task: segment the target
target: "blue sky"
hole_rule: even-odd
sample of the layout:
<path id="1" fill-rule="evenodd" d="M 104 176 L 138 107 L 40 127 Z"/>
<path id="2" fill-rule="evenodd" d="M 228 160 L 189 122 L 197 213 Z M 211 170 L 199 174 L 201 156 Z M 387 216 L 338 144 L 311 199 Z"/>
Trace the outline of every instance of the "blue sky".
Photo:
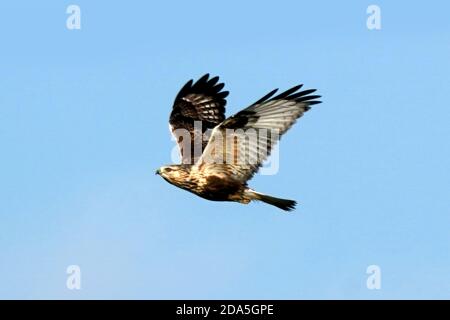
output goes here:
<path id="1" fill-rule="evenodd" d="M 32 298 L 89 299 L 93 298 L 198 299 L 343 299 L 450 298 L 450 214 L 449 203 L 450 113 L 448 104 L 450 40 L 449 4 L 441 0 L 424 3 L 348 1 L 341 3 L 328 1 L 180 2 L 40 1 L 36 3 L 11 1 L 0 3 L 0 147 L 0 298 Z M 169 162 L 173 145 L 166 124 L 175 94 L 186 81 L 208 72 L 221 77 L 230 93 L 226 114 L 237 112 L 275 87 L 286 88 L 299 83 L 318 89 L 324 100 L 297 123 L 283 138 L 280 147 L 280 170 L 276 176 L 257 176 L 249 183 L 255 190 L 299 201 L 298 209 L 290 215 L 260 203 L 244 205 L 206 201 L 174 187 L 153 174 L 156 168 Z M 372 3 L 381 6 L 382 30 L 366 29 L 366 7 Z M 82 275 L 82 290 L 66 289 L 66 267 L 79 264 Z M 366 267 L 378 264 L 382 273 L 381 291 L 366 289 Z M 66 29 L 66 7 L 74 3 L 81 7 L 81 30 Z"/>

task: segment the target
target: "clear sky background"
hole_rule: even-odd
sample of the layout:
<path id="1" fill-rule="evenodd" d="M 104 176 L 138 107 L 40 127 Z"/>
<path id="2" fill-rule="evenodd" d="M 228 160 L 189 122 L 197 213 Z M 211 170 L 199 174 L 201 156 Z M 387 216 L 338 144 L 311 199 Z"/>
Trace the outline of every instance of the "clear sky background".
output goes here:
<path id="1" fill-rule="evenodd" d="M 2 1 L 0 11 L 0 298 L 144 298 L 219 299 L 223 298 L 330 299 L 450 298 L 450 167 L 450 102 L 450 5 L 444 1 L 429 1 L 423 4 L 406 1 L 237 1 L 217 2 L 81 1 Z M 262 203 L 245 205 L 207 201 L 172 186 L 154 174 L 156 168 L 170 162 L 173 145 L 167 128 L 168 117 L 175 94 L 186 81 L 208 72 L 221 77 L 230 93 L 226 114 L 237 112 L 275 87 L 286 89 L 298 83 L 319 89 L 323 102 L 307 113 L 283 138 L 280 147 L 280 170 L 275 176 L 256 176 L 249 184 L 259 191 L 299 201 L 298 209 L 290 215 Z M 66 267 L 79 264 L 82 275 L 82 290 L 66 289 Z M 382 273 L 381 291 L 366 289 L 366 267 L 378 264 Z M 81 30 L 66 29 L 66 7 L 72 3 L 81 7 Z M 381 7 L 382 30 L 368 30 L 366 8 L 372 3 Z"/>

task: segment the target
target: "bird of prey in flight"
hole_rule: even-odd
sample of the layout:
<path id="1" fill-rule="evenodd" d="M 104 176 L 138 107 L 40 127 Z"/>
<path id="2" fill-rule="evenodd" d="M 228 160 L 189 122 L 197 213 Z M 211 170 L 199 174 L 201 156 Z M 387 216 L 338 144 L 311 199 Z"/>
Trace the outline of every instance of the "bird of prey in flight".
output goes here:
<path id="1" fill-rule="evenodd" d="M 287 211 L 294 210 L 296 201 L 278 198 L 257 192 L 248 187 L 247 183 L 257 171 L 281 136 L 313 105 L 320 103 L 318 95 L 311 95 L 316 89 L 300 91 L 301 84 L 275 96 L 278 89 L 273 90 L 246 108 L 230 117 L 225 118 L 225 108 L 228 91 L 222 91 L 224 84 L 219 82 L 219 77 L 210 78 L 208 73 L 195 82 L 191 80 L 187 82 L 176 96 L 169 121 L 171 131 L 177 142 L 182 160 L 181 164 L 162 166 L 156 172 L 168 182 L 208 200 L 219 201 L 232 201 L 246 204 L 254 200 L 262 201 Z"/>

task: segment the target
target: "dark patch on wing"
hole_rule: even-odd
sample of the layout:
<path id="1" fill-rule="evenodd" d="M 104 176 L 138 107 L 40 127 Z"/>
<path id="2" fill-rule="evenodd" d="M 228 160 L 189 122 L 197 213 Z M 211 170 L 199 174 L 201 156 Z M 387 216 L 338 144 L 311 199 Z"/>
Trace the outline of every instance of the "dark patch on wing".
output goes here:
<path id="1" fill-rule="evenodd" d="M 254 111 L 243 110 L 232 116 L 226 119 L 225 121 L 221 126 L 221 127 L 229 129 L 237 129 L 242 128 L 251 120 L 255 121 L 259 118 L 258 117 Z"/>

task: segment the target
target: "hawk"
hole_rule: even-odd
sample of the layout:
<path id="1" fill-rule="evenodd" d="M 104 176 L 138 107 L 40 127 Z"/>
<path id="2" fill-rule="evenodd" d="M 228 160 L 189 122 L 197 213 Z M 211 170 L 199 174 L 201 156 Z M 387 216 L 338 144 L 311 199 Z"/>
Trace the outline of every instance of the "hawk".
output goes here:
<path id="1" fill-rule="evenodd" d="M 219 82 L 219 77 L 210 78 L 208 73 L 196 81 L 190 80 L 181 89 L 175 99 L 169 121 L 171 131 L 178 145 L 182 164 L 162 166 L 155 172 L 168 182 L 208 200 L 219 201 L 231 201 L 247 204 L 255 199 L 288 211 L 295 209 L 296 201 L 278 198 L 257 192 L 248 187 L 247 183 L 259 169 L 281 136 L 313 105 L 320 103 L 318 95 L 312 95 L 315 89 L 300 91 L 302 84 L 276 95 L 277 89 L 273 90 L 246 108 L 230 117 L 225 118 L 225 108 L 228 91 L 222 91 L 224 84 Z"/>

